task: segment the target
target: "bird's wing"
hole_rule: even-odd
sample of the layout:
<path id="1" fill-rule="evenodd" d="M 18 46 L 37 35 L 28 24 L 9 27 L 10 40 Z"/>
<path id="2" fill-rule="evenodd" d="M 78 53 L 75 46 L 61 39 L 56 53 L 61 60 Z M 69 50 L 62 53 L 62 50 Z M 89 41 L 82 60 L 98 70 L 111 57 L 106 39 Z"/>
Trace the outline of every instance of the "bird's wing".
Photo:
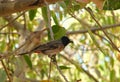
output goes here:
<path id="1" fill-rule="evenodd" d="M 52 41 L 45 44 L 40 45 L 33 49 L 32 52 L 36 52 L 40 53 L 41 51 L 44 52 L 48 51 L 49 50 L 53 50 L 58 49 L 61 45 L 63 48 L 63 45 L 61 41 L 59 40 L 55 40 L 57 41 Z"/>

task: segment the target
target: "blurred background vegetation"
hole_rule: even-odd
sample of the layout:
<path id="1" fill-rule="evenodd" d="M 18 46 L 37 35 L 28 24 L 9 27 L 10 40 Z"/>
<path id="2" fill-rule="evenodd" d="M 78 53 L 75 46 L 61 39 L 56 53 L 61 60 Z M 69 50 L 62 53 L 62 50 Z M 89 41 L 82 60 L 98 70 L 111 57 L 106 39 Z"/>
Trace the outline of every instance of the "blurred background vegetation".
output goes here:
<path id="1" fill-rule="evenodd" d="M 120 82 L 120 27 L 120 13 L 119 15 L 120 1 L 118 0 L 63 0 L 65 1 L 56 2 L 55 4 L 51 4 L 46 6 L 31 10 L 27 11 L 18 12 L 8 16 L 1 17 L 0 20 L 0 61 L 1 59 L 0 68 L 0 82 L 66 82 L 59 71 L 60 69 L 65 77 L 66 77 L 69 82 Z M 57 56 L 57 62 L 59 69 L 53 64 L 50 65 L 50 59 L 47 55 L 33 53 L 31 54 L 26 54 L 22 56 L 15 56 L 15 54 L 21 53 L 27 51 L 32 42 L 26 42 L 29 40 L 34 41 L 33 39 L 37 35 L 33 36 L 35 32 L 40 32 L 38 35 L 41 35 L 36 39 L 41 38 L 37 44 L 35 39 L 36 45 L 40 42 L 40 44 L 48 42 L 51 40 L 50 33 L 51 32 L 47 31 L 42 32 L 40 31 L 45 28 L 49 28 L 47 27 L 51 26 L 54 34 L 54 39 L 58 39 L 62 36 L 67 35 L 74 43 L 69 45 L 61 52 Z M 13 53 L 18 50 L 20 52 Z M 27 48 L 22 46 L 27 45 Z M 31 40 L 30 37 L 33 37 Z"/>

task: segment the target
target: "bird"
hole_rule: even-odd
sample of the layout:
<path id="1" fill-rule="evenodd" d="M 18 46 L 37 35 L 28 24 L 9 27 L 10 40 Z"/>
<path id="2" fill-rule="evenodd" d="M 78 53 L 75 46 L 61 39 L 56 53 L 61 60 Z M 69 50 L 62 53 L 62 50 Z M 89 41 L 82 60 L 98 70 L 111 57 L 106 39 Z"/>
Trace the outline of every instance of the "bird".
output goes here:
<path id="1" fill-rule="evenodd" d="M 51 41 L 43 44 L 41 44 L 34 48 L 29 52 L 26 52 L 29 53 L 40 53 L 50 56 L 54 55 L 58 53 L 64 49 L 69 43 L 73 43 L 73 41 L 72 41 L 66 36 L 62 36 L 60 39 Z M 25 53 L 23 53 L 19 55 L 26 54 L 27 53 Z"/>

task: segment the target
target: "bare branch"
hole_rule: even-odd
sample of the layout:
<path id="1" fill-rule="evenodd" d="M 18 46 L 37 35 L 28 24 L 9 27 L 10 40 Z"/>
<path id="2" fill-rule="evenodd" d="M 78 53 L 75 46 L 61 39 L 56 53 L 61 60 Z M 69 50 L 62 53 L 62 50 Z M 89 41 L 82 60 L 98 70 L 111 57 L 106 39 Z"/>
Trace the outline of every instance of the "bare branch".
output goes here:
<path id="1" fill-rule="evenodd" d="M 45 1 L 45 2 L 47 6 L 47 12 L 48 22 L 47 20 L 48 24 L 47 25 L 50 31 L 50 35 L 53 41 L 54 39 L 54 35 L 51 25 L 51 15 L 48 3 L 47 4 L 46 0 Z"/>
<path id="2" fill-rule="evenodd" d="M 9 82 L 12 82 L 12 79 L 7 68 L 4 63 L 2 59 L 1 62 L 3 66 L 4 70 L 5 70 L 9 80 Z"/>
<path id="3" fill-rule="evenodd" d="M 81 67 L 81 65 L 76 62 L 75 61 L 70 59 L 63 55 L 61 55 L 62 57 L 63 58 L 67 61 L 74 65 L 74 66 L 80 70 L 82 70 L 84 72 L 92 79 L 96 82 L 99 82 L 93 75 L 89 73 L 90 72 Z"/>
<path id="4" fill-rule="evenodd" d="M 17 19 L 24 14 L 24 12 L 22 13 L 15 18 L 9 21 L 9 23 L 1 27 L 0 30 L 1 30 L 12 23 L 13 22 Z M 8 19 L 6 17 L 3 18 Z"/>
<path id="5" fill-rule="evenodd" d="M 52 63 L 55 65 L 60 74 L 64 79 L 66 82 L 69 82 L 62 72 L 58 65 L 56 60 L 56 56 L 54 54 L 51 58 Z"/>
<path id="6" fill-rule="evenodd" d="M 46 5 L 45 0 L 5 0 L 4 2 L 4 0 L 0 2 L 0 16 L 3 16 L 10 15 L 10 14 L 22 11 L 33 9 L 44 6 Z M 61 0 L 46 0 L 47 3 L 50 4 L 60 1 L 63 1 Z"/>
<path id="7" fill-rule="evenodd" d="M 91 9 L 90 8 L 85 8 L 87 12 L 88 10 L 88 12 L 96 23 L 97 23 L 100 28 L 103 28 L 96 18 L 95 17 Z M 116 45 L 114 43 L 111 38 L 110 38 L 105 30 L 102 30 L 105 35 L 109 40 L 113 48 L 117 50 L 119 53 L 120 51 Z"/>
<path id="8" fill-rule="evenodd" d="M 112 28 L 117 28 L 118 27 L 119 29 L 120 23 L 117 24 L 109 25 L 102 26 L 102 28 L 93 27 L 89 29 L 92 31 L 92 32 L 105 30 Z M 87 33 L 89 31 L 85 29 L 76 31 L 69 32 L 68 30 L 67 35 L 78 34 Z"/>
<path id="9" fill-rule="evenodd" d="M 118 24 L 108 25 L 102 26 L 102 28 L 93 27 L 89 29 L 92 31 L 93 32 L 104 30 L 105 30 L 113 28 L 119 28 L 120 24 L 119 22 Z M 74 31 L 69 31 L 65 34 L 70 35 L 79 34 L 88 33 L 88 30 L 84 29 L 80 29 L 82 30 Z M 9 34 L 19 34 L 15 32 L 10 33 L 4 32 L 0 32 L 0 34 L 6 34 L 4 35 Z M 37 30 L 39 30 L 38 28 Z"/>

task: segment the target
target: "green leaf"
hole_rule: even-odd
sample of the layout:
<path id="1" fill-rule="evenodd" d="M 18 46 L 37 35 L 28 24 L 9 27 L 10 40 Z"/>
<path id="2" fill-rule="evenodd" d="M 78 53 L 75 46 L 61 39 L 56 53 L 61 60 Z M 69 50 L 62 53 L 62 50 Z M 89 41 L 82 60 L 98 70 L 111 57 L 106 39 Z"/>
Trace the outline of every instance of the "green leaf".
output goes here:
<path id="1" fill-rule="evenodd" d="M 60 2 L 59 4 L 61 8 L 65 9 L 66 7 L 66 6 L 65 2 Z"/>
<path id="2" fill-rule="evenodd" d="M 99 65 L 99 67 L 103 72 L 104 70 L 103 66 L 104 67 L 105 66 Z"/>
<path id="3" fill-rule="evenodd" d="M 68 5 L 72 2 L 70 0 L 66 0 L 64 1 L 67 7 L 68 6 L 70 6 Z"/>
<path id="4" fill-rule="evenodd" d="M 61 70 L 66 69 L 70 69 L 70 67 L 64 66 L 59 66 L 59 67 Z"/>
<path id="5" fill-rule="evenodd" d="M 54 21 L 56 25 L 59 25 L 58 18 L 55 13 L 56 12 L 51 11 L 51 14 Z"/>
<path id="6" fill-rule="evenodd" d="M 110 62 L 112 67 L 114 67 L 114 61 L 113 57 L 110 57 Z"/>
<path id="7" fill-rule="evenodd" d="M 90 36 L 97 48 L 105 55 L 107 55 L 104 51 L 99 45 L 99 44 L 93 34 L 91 30 L 89 29 L 91 28 L 86 27 L 86 29 L 87 29 Z"/>
<path id="8" fill-rule="evenodd" d="M 74 5 L 74 11 L 78 11 L 80 9 L 80 5 Z"/>
<path id="9" fill-rule="evenodd" d="M 0 42 L 0 51 L 4 51 L 6 46 L 6 43 L 4 39 L 1 44 Z"/>
<path id="10" fill-rule="evenodd" d="M 29 57 L 30 56 L 24 55 L 24 58 L 29 67 L 32 69 L 32 63 Z"/>
<path id="11" fill-rule="evenodd" d="M 52 28 L 54 35 L 55 40 L 59 39 L 60 38 L 66 34 L 66 32 L 65 28 L 58 25 L 53 25 Z M 51 41 L 50 32 L 50 31 L 48 31 L 48 37 Z"/>
<path id="12" fill-rule="evenodd" d="M 42 15 L 47 25 L 48 21 L 47 11 L 47 7 L 43 7 L 41 8 L 42 12 Z"/>
<path id="13" fill-rule="evenodd" d="M 0 82 L 5 82 L 7 78 L 6 76 L 6 72 L 2 69 L 0 69 Z"/>
<path id="14" fill-rule="evenodd" d="M 29 13 L 29 17 L 31 21 L 33 20 L 36 15 L 37 11 L 37 9 L 33 9 L 35 10 L 30 10 Z"/>
<path id="15" fill-rule="evenodd" d="M 110 73 L 110 82 L 115 82 L 115 70 L 111 70 Z"/>
<path id="16" fill-rule="evenodd" d="M 120 9 L 120 0 L 106 0 L 103 8 L 105 10 L 113 10 Z"/>
<path id="17" fill-rule="evenodd" d="M 60 10 L 59 15 L 61 21 L 63 17 L 63 14 Z"/>

